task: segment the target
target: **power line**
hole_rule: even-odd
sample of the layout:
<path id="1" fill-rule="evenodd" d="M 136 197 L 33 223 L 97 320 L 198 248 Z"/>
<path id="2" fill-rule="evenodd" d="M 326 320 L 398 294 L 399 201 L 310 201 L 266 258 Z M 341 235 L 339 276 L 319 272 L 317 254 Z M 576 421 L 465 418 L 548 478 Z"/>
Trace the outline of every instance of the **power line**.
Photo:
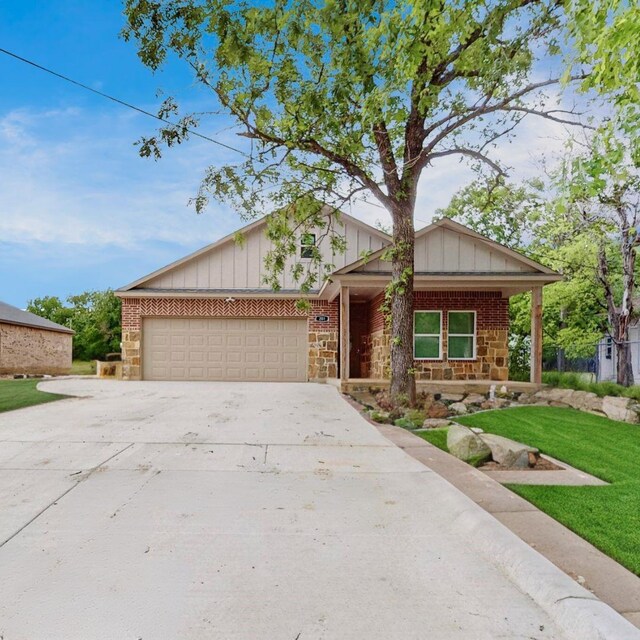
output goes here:
<path id="1" fill-rule="evenodd" d="M 172 126 L 180 126 L 172 121 L 161 117 L 125 101 L 95 89 L 87 85 L 39 64 L 0 47 L 0 52 L 15 59 L 56 77 L 118 104 Z M 186 131 L 190 134 L 230 150 L 246 156 L 245 152 L 200 133 L 187 127 Z"/>

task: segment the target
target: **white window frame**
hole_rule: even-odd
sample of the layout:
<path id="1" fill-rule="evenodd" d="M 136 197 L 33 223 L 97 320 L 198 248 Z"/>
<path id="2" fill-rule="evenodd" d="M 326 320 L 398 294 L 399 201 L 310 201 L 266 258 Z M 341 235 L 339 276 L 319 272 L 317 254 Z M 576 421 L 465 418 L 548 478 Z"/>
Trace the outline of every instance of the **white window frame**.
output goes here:
<path id="1" fill-rule="evenodd" d="M 447 360 L 455 361 L 460 360 L 466 361 L 477 360 L 477 311 L 473 310 L 453 309 L 447 311 Z M 450 323 L 449 321 L 451 313 L 469 313 L 473 314 L 473 334 L 463 334 L 455 333 L 453 335 L 450 331 Z M 452 337 L 471 337 L 473 340 L 473 357 L 449 357 L 449 339 Z"/>
<path id="2" fill-rule="evenodd" d="M 317 233 L 306 232 L 301 234 L 300 241 L 300 261 L 308 261 L 312 260 L 312 257 L 306 257 L 302 255 L 305 248 L 310 248 L 308 247 L 315 248 L 317 245 Z M 307 244 L 303 242 L 305 236 L 313 236 L 313 244 Z"/>
<path id="3" fill-rule="evenodd" d="M 442 310 L 422 309 L 418 310 L 414 310 L 413 335 L 413 352 L 414 360 L 423 361 L 441 361 L 443 358 L 443 314 Z M 439 314 L 440 321 L 439 322 L 439 334 L 417 334 L 415 330 L 416 326 L 416 313 L 435 313 Z M 415 348 L 416 344 L 415 337 L 438 337 L 439 343 L 439 353 L 438 357 L 417 357 Z"/>

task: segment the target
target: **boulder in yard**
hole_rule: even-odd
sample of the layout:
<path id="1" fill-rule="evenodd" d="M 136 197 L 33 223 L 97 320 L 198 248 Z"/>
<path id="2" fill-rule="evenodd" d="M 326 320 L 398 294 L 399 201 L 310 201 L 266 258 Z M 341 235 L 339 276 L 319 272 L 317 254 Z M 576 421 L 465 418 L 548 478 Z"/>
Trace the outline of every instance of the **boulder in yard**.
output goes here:
<path id="1" fill-rule="evenodd" d="M 444 418 L 448 417 L 449 413 L 449 409 L 443 402 L 436 401 L 427 409 L 427 418 Z"/>
<path id="2" fill-rule="evenodd" d="M 488 460 L 491 456 L 491 449 L 481 438 L 468 428 L 454 423 L 449 429 L 447 435 L 447 447 L 450 453 L 461 460 L 468 461 L 477 461 Z"/>
<path id="3" fill-rule="evenodd" d="M 443 428 L 448 426 L 452 423 L 449 419 L 443 418 L 428 418 L 423 422 L 422 429 L 430 429 Z"/>
<path id="4" fill-rule="evenodd" d="M 467 405 L 462 402 L 455 402 L 449 406 L 450 411 L 453 411 L 455 414 L 459 415 L 463 415 L 467 413 L 468 412 Z"/>
<path id="5" fill-rule="evenodd" d="M 610 419 L 636 424 L 640 422 L 638 411 L 638 406 L 635 400 L 631 398 L 609 396 L 605 396 L 602 400 L 602 412 Z"/>
<path id="6" fill-rule="evenodd" d="M 462 401 L 465 395 L 461 393 L 443 393 L 440 396 L 440 401 L 451 402 L 453 403 Z"/>
<path id="7" fill-rule="evenodd" d="M 481 405 L 486 399 L 484 395 L 479 394 L 475 393 L 468 394 L 468 396 L 464 398 L 463 403 L 466 405 Z"/>
<path id="8" fill-rule="evenodd" d="M 534 466 L 539 456 L 539 451 L 535 448 L 509 439 L 498 435 L 483 433 L 478 436 L 490 449 L 493 460 L 504 467 L 511 468 L 528 468 Z"/>
<path id="9" fill-rule="evenodd" d="M 480 406 L 481 408 L 486 410 L 497 409 L 501 408 L 508 405 L 508 400 L 501 398 L 496 398 L 492 400 L 487 400 L 483 402 Z"/>

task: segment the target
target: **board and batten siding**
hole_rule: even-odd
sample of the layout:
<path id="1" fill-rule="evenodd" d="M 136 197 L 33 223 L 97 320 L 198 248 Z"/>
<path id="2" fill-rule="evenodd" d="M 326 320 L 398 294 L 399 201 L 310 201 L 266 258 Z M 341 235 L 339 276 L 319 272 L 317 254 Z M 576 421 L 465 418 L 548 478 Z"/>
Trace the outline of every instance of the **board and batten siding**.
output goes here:
<path id="1" fill-rule="evenodd" d="M 443 273 L 470 272 L 522 272 L 528 270 L 525 265 L 494 249 L 483 241 L 452 230 L 441 228 L 436 228 L 416 239 L 415 246 L 415 261 L 414 268 L 416 273 L 427 272 Z M 391 272 L 391 263 L 376 259 L 362 265 L 354 272 Z"/>
<path id="2" fill-rule="evenodd" d="M 145 288 L 170 289 L 271 289 L 264 282 L 265 271 L 264 260 L 272 245 L 270 240 L 266 237 L 264 226 L 260 226 L 245 235 L 243 244 L 231 241 L 219 246 L 160 275 L 145 283 Z M 332 255 L 329 239 L 325 239 L 319 244 L 325 264 L 333 264 L 336 270 L 357 261 L 364 251 L 376 252 L 386 244 L 382 236 L 376 235 L 357 223 L 346 220 L 340 229 L 346 239 L 347 249 L 344 253 Z M 299 257 L 299 252 L 296 258 L 290 257 L 280 280 L 281 289 L 296 289 L 300 285 L 292 278 L 291 269 Z"/>

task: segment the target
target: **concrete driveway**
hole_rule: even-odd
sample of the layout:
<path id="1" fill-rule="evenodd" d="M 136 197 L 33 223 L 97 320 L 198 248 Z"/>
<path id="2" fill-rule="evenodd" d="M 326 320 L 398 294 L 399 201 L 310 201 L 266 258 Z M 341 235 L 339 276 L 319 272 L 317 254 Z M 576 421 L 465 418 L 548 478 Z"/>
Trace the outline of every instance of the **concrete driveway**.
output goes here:
<path id="1" fill-rule="evenodd" d="M 450 639 L 634 637 L 632 627 L 568 579 L 440 477 L 387 441 L 329 386 L 309 384 L 145 383 L 68 379 L 42 383 L 41 389 L 84 396 L 0 415 L 0 637 L 4 640 L 171 640 Z M 609 635 L 591 635 L 591 629 L 604 626 Z"/>

